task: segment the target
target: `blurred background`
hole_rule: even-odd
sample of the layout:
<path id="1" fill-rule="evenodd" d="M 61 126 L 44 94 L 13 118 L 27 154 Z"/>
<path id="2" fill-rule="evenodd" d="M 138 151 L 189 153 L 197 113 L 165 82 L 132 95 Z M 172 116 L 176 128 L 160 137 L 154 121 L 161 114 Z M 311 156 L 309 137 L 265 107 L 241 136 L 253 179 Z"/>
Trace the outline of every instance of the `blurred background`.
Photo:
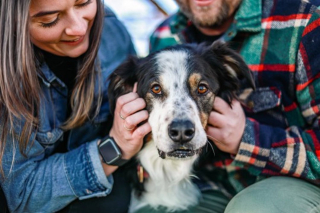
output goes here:
<path id="1" fill-rule="evenodd" d="M 120 21 L 122 21 L 131 35 L 134 44 L 138 55 L 142 57 L 148 55 L 149 43 L 149 38 L 151 34 L 154 30 L 165 18 L 179 10 L 175 0 L 104 0 L 105 4 L 111 8 L 115 13 Z"/>

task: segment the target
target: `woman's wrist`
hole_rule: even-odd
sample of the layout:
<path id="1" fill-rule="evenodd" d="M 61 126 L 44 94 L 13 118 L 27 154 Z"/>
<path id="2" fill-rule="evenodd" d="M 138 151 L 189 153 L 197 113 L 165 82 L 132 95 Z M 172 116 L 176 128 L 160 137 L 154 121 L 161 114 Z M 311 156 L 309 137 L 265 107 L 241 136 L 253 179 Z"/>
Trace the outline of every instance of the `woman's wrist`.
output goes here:
<path id="1" fill-rule="evenodd" d="M 105 175 L 108 176 L 114 172 L 119 167 L 117 166 L 109 165 L 104 162 L 103 158 L 99 152 L 100 163 L 101 162 Z M 99 141 L 98 139 L 97 144 L 99 150 L 99 146 L 102 141 L 100 140 Z"/>

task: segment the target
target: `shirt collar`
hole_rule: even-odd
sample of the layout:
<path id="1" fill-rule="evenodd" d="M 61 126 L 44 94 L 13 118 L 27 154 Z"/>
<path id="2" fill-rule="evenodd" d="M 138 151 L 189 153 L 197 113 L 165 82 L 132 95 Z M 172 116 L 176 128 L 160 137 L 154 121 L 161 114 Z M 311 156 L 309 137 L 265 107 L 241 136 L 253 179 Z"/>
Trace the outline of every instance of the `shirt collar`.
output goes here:
<path id="1" fill-rule="evenodd" d="M 262 8 L 262 4 L 261 0 L 243 0 L 235 16 L 236 26 L 239 31 L 253 32 L 257 32 L 261 31 Z"/>
<path id="2" fill-rule="evenodd" d="M 52 82 L 56 80 L 59 85 L 64 86 L 64 83 L 54 75 L 54 74 L 50 69 L 46 63 L 42 63 L 40 68 L 41 72 L 37 74 L 39 75 L 38 76 L 47 87 L 51 87 L 49 86 L 53 83 Z"/>

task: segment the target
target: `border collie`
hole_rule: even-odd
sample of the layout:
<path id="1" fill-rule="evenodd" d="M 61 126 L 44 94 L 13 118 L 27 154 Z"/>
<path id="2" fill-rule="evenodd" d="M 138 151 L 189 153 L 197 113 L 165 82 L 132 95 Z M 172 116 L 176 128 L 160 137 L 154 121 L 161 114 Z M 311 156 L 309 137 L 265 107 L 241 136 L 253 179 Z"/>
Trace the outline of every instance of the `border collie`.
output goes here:
<path id="1" fill-rule="evenodd" d="M 200 193 L 197 187 L 192 183 L 193 165 L 197 159 L 203 147 L 209 142 L 205 131 L 209 115 L 213 107 L 213 103 L 216 96 L 221 97 L 230 104 L 232 99 L 236 98 L 236 93 L 239 88 L 240 80 L 246 81 L 249 86 L 254 88 L 253 78 L 249 69 L 239 54 L 230 49 L 223 42 L 215 42 L 211 45 L 203 44 L 197 45 L 191 44 L 178 45 L 161 50 L 141 59 L 133 57 L 124 63 L 111 74 L 109 89 L 110 107 L 113 113 L 116 100 L 119 96 L 132 91 L 134 83 L 138 82 L 137 92 L 146 102 L 149 115 L 148 121 L 152 128 L 152 137 L 148 137 L 143 148 L 138 154 L 136 158 L 141 167 L 139 167 L 140 173 L 142 167 L 148 174 L 148 178 L 142 182 L 143 189 L 136 189 L 131 202 L 130 211 L 133 212 L 147 205 L 156 209 L 161 206 L 166 208 L 166 211 L 184 210 L 197 204 L 200 197 Z"/>

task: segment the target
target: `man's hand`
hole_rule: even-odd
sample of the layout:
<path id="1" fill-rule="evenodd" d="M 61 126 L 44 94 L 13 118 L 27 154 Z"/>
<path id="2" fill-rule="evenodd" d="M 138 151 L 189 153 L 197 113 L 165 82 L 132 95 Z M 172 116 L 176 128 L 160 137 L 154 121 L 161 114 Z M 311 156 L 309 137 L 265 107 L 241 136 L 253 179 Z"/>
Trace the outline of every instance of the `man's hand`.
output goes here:
<path id="1" fill-rule="evenodd" d="M 234 99 L 231 104 L 232 108 L 222 99 L 216 96 L 213 106 L 213 110 L 210 114 L 208 122 L 209 124 L 206 131 L 208 136 L 215 144 L 219 149 L 225 152 L 232 154 L 237 154 L 245 126 L 245 115 L 241 106 L 240 102 Z"/>

